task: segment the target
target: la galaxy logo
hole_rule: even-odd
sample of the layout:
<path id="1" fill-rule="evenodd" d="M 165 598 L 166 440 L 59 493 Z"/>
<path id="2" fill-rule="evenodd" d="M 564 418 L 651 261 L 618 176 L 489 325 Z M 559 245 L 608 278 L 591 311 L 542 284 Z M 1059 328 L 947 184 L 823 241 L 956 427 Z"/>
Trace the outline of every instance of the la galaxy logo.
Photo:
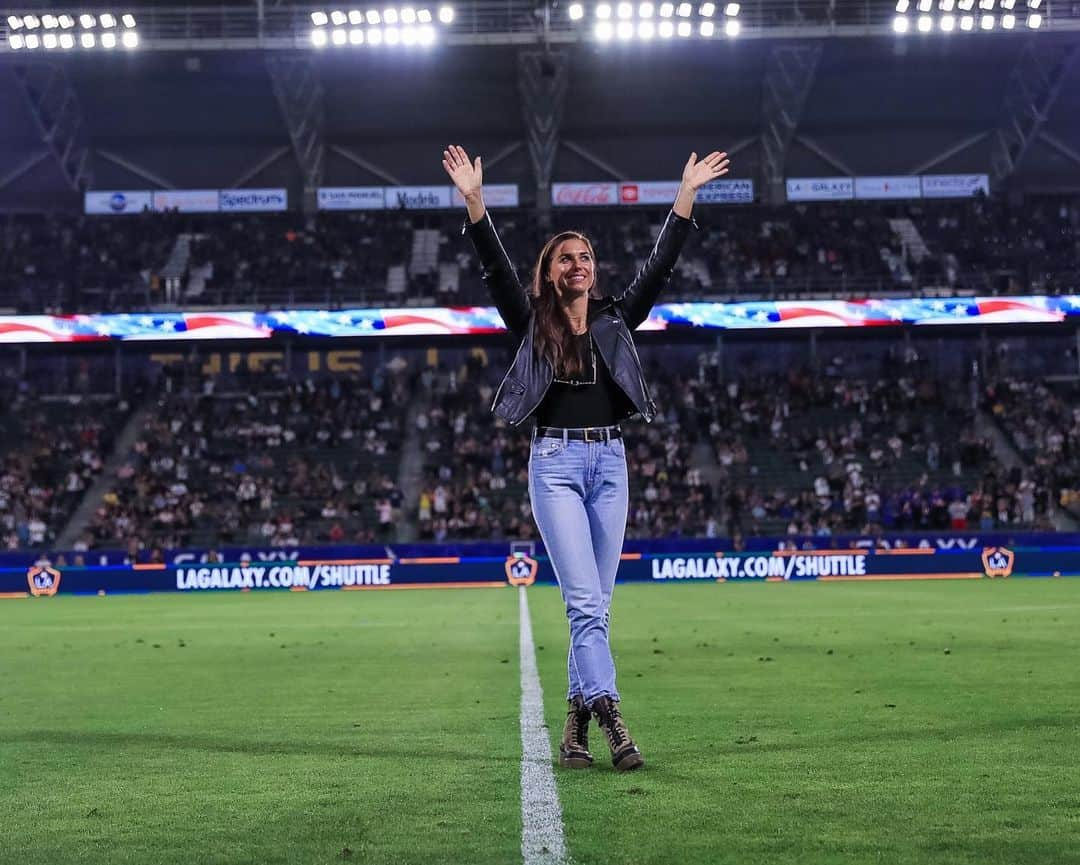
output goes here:
<path id="1" fill-rule="evenodd" d="M 51 596 L 56 594 L 60 586 L 61 572 L 49 566 L 36 566 L 29 569 L 27 576 L 30 593 L 34 596 Z"/>
<path id="2" fill-rule="evenodd" d="M 505 571 L 509 584 L 513 586 L 528 586 L 534 584 L 538 568 L 538 562 L 529 556 L 520 553 L 508 556 L 505 565 Z"/>
<path id="3" fill-rule="evenodd" d="M 982 553 L 982 560 L 985 574 L 989 577 L 1008 577 L 1012 575 L 1015 556 L 1014 552 L 1004 547 L 985 547 Z"/>

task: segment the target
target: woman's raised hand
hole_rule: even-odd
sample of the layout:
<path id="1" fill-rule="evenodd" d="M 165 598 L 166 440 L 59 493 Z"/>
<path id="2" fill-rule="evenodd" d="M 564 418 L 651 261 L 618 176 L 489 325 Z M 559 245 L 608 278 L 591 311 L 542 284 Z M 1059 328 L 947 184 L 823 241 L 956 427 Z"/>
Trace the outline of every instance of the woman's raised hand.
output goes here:
<path id="1" fill-rule="evenodd" d="M 683 172 L 682 184 L 695 191 L 704 185 L 722 176 L 728 172 L 729 161 L 725 152 L 714 151 L 698 162 L 696 152 L 691 154 Z"/>
<path id="2" fill-rule="evenodd" d="M 482 193 L 482 164 L 479 155 L 472 163 L 463 147 L 450 144 L 443 154 L 442 165 L 461 194 L 467 201 L 479 197 Z"/>

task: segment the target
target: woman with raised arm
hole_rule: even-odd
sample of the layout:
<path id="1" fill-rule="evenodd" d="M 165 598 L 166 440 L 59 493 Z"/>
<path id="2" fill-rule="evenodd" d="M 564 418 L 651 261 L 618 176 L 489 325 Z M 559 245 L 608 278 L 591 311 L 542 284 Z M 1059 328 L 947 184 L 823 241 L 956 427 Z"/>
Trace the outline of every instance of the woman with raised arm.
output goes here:
<path id="1" fill-rule="evenodd" d="M 482 276 L 508 329 L 521 345 L 494 399 L 492 410 L 514 426 L 536 417 L 529 466 L 529 491 L 532 509 L 565 602 L 570 627 L 568 713 L 560 748 L 560 765 L 578 769 L 592 764 L 587 734 L 591 714 L 607 738 L 615 768 L 624 771 L 641 767 L 645 762 L 621 715 L 609 638 L 609 610 L 627 522 L 628 480 L 620 423 L 637 414 L 650 423 L 656 413 L 630 333 L 645 320 L 671 273 L 693 223 L 691 210 L 698 188 L 728 172 L 726 153 L 714 152 L 699 161 L 693 152 L 685 165 L 675 202 L 651 252 L 632 282 L 619 293 L 606 295 L 597 290 L 595 253 L 588 238 L 575 231 L 563 231 L 550 238 L 541 250 L 528 290 L 522 287 L 484 206 L 481 157 L 471 160 L 463 148 L 451 144 L 443 154 L 443 166 L 466 202 L 468 217 L 466 228 L 482 265 Z"/>

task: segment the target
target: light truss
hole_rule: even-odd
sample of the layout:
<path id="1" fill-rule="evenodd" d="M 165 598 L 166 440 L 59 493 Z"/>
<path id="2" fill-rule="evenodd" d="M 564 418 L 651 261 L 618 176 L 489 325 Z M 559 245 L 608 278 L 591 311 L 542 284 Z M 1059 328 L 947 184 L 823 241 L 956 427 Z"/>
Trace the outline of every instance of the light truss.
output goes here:
<path id="1" fill-rule="evenodd" d="M 201 7 L 137 5 L 131 11 L 138 20 L 138 47 L 140 51 L 245 50 L 312 50 L 313 12 L 336 9 L 327 4 L 301 6 L 261 4 L 241 6 Z M 454 15 L 449 23 L 438 22 L 438 43 L 444 45 L 483 45 L 570 44 L 593 39 L 590 12 L 601 0 L 581 0 L 583 19 L 573 21 L 566 5 L 544 7 L 531 0 L 467 0 L 453 3 Z M 864 38 L 870 36 L 894 36 L 898 0 L 865 0 L 809 5 L 798 0 L 741 0 L 737 16 L 729 18 L 738 22 L 738 39 Z M 1064 0 L 1040 0 L 1037 6 L 1028 6 L 1028 0 L 1015 0 L 1015 8 L 1009 9 L 996 0 L 992 12 L 978 5 L 989 0 L 973 0 L 974 29 L 981 28 L 984 16 L 993 15 L 996 33 L 1004 32 L 1000 21 L 1006 13 L 1015 16 L 1015 33 L 1080 32 L 1080 5 Z M 0 54 L 20 54 L 9 47 L 9 35 L 14 32 L 8 17 L 28 14 L 25 9 L 11 8 L 0 11 Z M 716 1 L 714 33 L 721 39 L 731 35 L 726 28 L 725 2 Z M 918 35 L 919 0 L 912 0 L 908 38 Z M 942 0 L 932 0 L 934 22 L 943 15 Z M 1038 30 L 1029 29 L 1029 15 L 1040 14 Z M 705 0 L 693 0 L 695 20 Z M 958 0 L 954 14 L 959 28 L 960 4 L 969 0 Z M 616 34 L 619 0 L 607 0 L 615 9 Z M 382 48 L 395 51 L 396 46 L 383 43 Z M 428 8 L 437 9 L 441 3 L 432 3 Z M 640 0 L 632 3 L 639 13 Z M 700 22 L 694 33 L 700 36 Z"/>

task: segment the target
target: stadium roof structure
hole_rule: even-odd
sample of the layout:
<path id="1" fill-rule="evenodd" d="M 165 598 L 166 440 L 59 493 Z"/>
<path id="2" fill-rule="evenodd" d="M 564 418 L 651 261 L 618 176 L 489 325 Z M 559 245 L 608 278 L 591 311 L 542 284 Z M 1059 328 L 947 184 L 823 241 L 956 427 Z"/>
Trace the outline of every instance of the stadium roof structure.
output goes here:
<path id="1" fill-rule="evenodd" d="M 673 180 L 690 151 L 721 146 L 732 154 L 732 177 L 755 178 L 761 199 L 781 202 L 784 177 L 987 173 L 994 192 L 1080 191 L 1080 116 L 1068 94 L 1080 92 L 1080 4 L 1060 0 L 1011 0 L 1018 24 L 1012 31 L 917 32 L 920 0 L 910 1 L 911 33 L 895 33 L 898 0 L 754 0 L 738 4 L 739 35 L 597 42 L 589 27 L 598 4 L 584 3 L 582 20 L 571 20 L 566 4 L 480 1 L 455 5 L 451 23 L 440 23 L 434 45 L 312 44 L 313 13 L 340 11 L 331 6 L 129 6 L 140 36 L 134 50 L 0 50 L 0 211 L 80 209 L 83 190 L 287 188 L 290 202 L 312 203 L 318 186 L 417 185 L 444 183 L 439 155 L 450 140 L 484 156 L 486 181 L 519 184 L 522 204 L 544 206 L 553 181 Z M 10 17 L 56 6 L 35 2 L 2 13 L 0 45 L 9 45 Z M 1045 20 L 1038 31 L 1020 25 L 1033 1 Z M 614 4 L 611 15 L 640 15 L 640 4 Z M 947 0 L 929 3 L 936 23 Z M 96 0 L 81 9 L 114 8 Z M 722 21 L 728 4 L 717 4 L 715 14 Z"/>

